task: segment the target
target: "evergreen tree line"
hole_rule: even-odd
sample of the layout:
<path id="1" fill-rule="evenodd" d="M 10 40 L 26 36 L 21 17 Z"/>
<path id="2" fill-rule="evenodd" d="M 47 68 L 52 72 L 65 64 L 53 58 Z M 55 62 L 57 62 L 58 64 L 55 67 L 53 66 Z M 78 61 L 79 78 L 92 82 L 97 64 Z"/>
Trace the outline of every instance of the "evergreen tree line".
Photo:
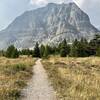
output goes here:
<path id="1" fill-rule="evenodd" d="M 21 50 L 17 50 L 13 45 L 9 46 L 6 51 L 0 51 L 0 55 L 5 56 L 9 58 L 18 58 L 20 54 L 21 55 L 28 55 L 28 56 L 32 55 L 33 57 L 37 57 L 46 58 L 50 55 L 60 55 L 62 57 L 70 56 L 73 57 L 83 57 L 96 56 L 100 56 L 100 35 L 95 35 L 93 39 L 92 39 L 88 42 L 85 38 L 81 38 L 80 40 L 75 39 L 73 43 L 72 44 L 68 44 L 65 38 L 61 43 L 60 42 L 58 46 L 54 46 L 44 45 L 39 46 L 39 45 L 37 42 L 34 48 L 34 50 L 25 49 Z"/>
<path id="2" fill-rule="evenodd" d="M 40 48 L 38 43 L 37 42 L 34 50 L 34 54 L 36 54 L 32 56 L 35 57 L 48 57 L 50 55 L 60 55 L 62 57 L 70 56 L 71 57 L 83 57 L 96 56 L 100 56 L 100 35 L 95 35 L 93 39 L 91 39 L 88 43 L 87 39 L 83 38 L 82 38 L 79 40 L 75 39 L 73 43 L 72 44 L 68 44 L 65 38 L 61 43 L 60 42 L 58 46 L 53 46 L 53 47 L 48 45 L 44 46 L 45 45 L 41 45 Z"/>

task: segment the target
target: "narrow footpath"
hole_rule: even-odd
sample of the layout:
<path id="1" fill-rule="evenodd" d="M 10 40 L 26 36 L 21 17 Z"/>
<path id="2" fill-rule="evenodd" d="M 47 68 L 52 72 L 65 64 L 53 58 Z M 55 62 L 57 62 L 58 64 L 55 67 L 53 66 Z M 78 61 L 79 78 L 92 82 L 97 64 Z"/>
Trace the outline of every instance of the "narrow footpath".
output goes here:
<path id="1" fill-rule="evenodd" d="M 21 100 L 57 100 L 56 97 L 55 93 L 52 87 L 49 82 L 47 74 L 44 68 L 43 67 L 42 63 L 41 65 L 41 60 L 40 59 L 36 61 L 36 65 L 34 66 L 33 67 L 33 72 L 34 74 L 32 78 L 28 84 L 27 88 L 23 90 L 23 94 L 25 95 L 23 99 Z"/>

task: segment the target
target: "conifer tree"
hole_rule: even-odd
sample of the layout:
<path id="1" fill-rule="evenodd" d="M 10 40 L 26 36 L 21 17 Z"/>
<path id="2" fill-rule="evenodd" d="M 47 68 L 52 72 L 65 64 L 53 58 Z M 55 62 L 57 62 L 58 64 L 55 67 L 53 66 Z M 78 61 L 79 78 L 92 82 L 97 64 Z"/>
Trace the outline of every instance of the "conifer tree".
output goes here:
<path id="1" fill-rule="evenodd" d="M 98 47 L 98 49 L 96 51 L 96 56 L 99 56 L 100 58 L 100 47 Z"/>
<path id="2" fill-rule="evenodd" d="M 16 49 L 12 52 L 12 56 L 10 57 L 14 58 L 18 58 L 19 57 L 19 53 L 17 49 Z"/>
<path id="3" fill-rule="evenodd" d="M 8 47 L 6 53 L 6 57 L 11 58 L 18 58 L 19 57 L 19 53 L 17 49 L 12 45 Z"/>
<path id="4" fill-rule="evenodd" d="M 50 53 L 49 48 L 49 46 L 47 45 L 45 46 L 44 57 L 47 58 L 48 57 Z"/>
<path id="5" fill-rule="evenodd" d="M 34 48 L 33 55 L 33 57 L 40 57 L 40 53 L 39 44 L 37 42 Z"/>
<path id="6" fill-rule="evenodd" d="M 61 42 L 59 46 L 60 52 L 60 56 L 62 57 L 66 57 L 66 55 L 68 55 L 70 51 L 70 47 L 68 45 L 66 41 L 66 40 L 65 38 L 62 42 L 62 44 Z"/>
<path id="7" fill-rule="evenodd" d="M 76 38 L 71 47 L 70 56 L 75 57 L 77 57 L 78 56 L 77 47 L 79 43 L 77 39 Z"/>
<path id="8" fill-rule="evenodd" d="M 60 56 L 62 57 L 66 57 L 66 53 L 65 49 L 62 48 L 60 51 Z"/>
<path id="9" fill-rule="evenodd" d="M 40 56 L 43 57 L 44 55 L 45 50 L 45 46 L 43 45 L 41 45 L 40 50 Z"/>
<path id="10" fill-rule="evenodd" d="M 70 55 L 74 57 L 85 57 L 89 56 L 89 46 L 87 40 L 85 38 L 81 38 L 81 40 L 79 42 L 76 38 L 72 45 Z"/>
<path id="11" fill-rule="evenodd" d="M 85 38 L 81 38 L 81 39 L 78 45 L 77 50 L 78 57 L 85 57 L 89 56 L 88 51 L 88 43 L 86 39 Z"/>
<path id="12" fill-rule="evenodd" d="M 93 39 L 91 41 L 90 39 L 89 45 L 91 49 L 91 51 L 90 51 L 92 55 L 96 55 L 96 51 L 97 53 L 99 46 L 100 48 L 100 35 L 95 35 Z"/>

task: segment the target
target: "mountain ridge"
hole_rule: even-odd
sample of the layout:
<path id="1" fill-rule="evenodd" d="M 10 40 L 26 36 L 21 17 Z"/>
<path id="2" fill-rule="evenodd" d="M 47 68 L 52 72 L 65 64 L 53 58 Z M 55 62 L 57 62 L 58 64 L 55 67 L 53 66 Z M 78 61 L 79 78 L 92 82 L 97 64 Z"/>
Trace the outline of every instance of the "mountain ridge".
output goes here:
<path id="1" fill-rule="evenodd" d="M 63 40 L 65 37 L 68 42 L 72 42 L 75 38 L 79 39 L 82 37 L 86 37 L 84 38 L 90 39 L 94 36 L 92 35 L 99 33 L 99 30 L 94 27 L 91 23 L 88 15 L 83 11 L 74 3 L 64 4 L 65 3 L 61 4 L 50 3 L 44 7 L 29 11 L 24 12 L 23 14 L 19 16 L 4 30 L 0 32 L 1 37 L 0 39 L 1 41 L 0 46 L 1 48 L 5 48 L 10 45 L 13 44 L 18 48 L 32 48 L 37 41 L 40 43 L 42 43 L 46 44 L 47 43 L 56 45 L 54 44 L 56 44 Z"/>

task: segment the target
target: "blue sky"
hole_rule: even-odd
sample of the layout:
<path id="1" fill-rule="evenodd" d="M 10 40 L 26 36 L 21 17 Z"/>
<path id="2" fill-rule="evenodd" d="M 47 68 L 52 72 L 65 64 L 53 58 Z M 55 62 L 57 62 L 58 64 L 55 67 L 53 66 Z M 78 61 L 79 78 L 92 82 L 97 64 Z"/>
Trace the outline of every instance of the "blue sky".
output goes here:
<path id="1" fill-rule="evenodd" d="M 1 30 L 7 27 L 16 17 L 20 15 L 24 12 L 28 10 L 35 9 L 39 7 L 45 6 L 48 3 L 52 2 L 56 3 L 60 3 L 64 2 L 66 3 L 70 2 L 74 2 L 89 15 L 92 23 L 93 24 L 97 27 L 100 27 L 100 0 L 0 0 L 0 30 Z"/>

